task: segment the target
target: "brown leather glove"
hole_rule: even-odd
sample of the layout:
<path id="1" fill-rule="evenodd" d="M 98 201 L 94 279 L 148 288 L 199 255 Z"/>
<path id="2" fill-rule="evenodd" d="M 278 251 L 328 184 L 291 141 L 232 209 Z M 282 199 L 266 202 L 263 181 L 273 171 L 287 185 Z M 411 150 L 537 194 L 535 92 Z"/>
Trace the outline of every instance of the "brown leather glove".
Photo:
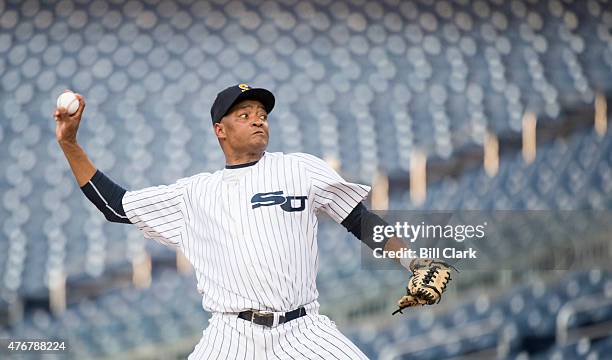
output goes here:
<path id="1" fill-rule="evenodd" d="M 458 271 L 453 266 L 441 261 L 430 259 L 413 259 L 409 267 L 413 274 L 409 280 L 406 290 L 407 294 L 402 297 L 398 302 L 398 309 L 392 314 L 402 313 L 402 310 L 408 307 L 427 305 L 431 305 L 440 302 L 442 295 L 451 279 L 450 274 L 452 270 Z"/>

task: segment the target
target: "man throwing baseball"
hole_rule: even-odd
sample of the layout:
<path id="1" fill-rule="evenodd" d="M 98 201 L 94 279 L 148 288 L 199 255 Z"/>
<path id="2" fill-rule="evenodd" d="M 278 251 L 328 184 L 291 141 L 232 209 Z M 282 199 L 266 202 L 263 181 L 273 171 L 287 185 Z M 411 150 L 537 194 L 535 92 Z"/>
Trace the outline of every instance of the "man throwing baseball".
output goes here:
<path id="1" fill-rule="evenodd" d="M 404 246 L 396 237 L 378 244 L 361 232 L 363 225 L 369 227 L 382 223 L 381 219 L 367 210 L 362 202 L 371 190 L 368 186 L 347 182 L 319 158 L 303 153 L 287 154 L 266 152 L 269 135 L 268 116 L 274 107 L 275 99 L 270 91 L 241 84 L 220 91 L 211 108 L 212 126 L 226 159 L 226 168 L 212 173 L 203 173 L 179 180 L 172 185 L 151 187 L 135 191 L 126 191 L 97 170 L 77 142 L 76 135 L 85 106 L 84 97 L 77 95 L 81 106 L 73 116 L 64 109 L 55 109 L 56 137 L 84 194 L 105 216 L 109 221 L 134 224 L 146 237 L 177 248 L 184 253 L 194 267 L 204 309 L 212 313 L 209 324 L 189 359 L 225 358 L 340 359 L 361 359 L 366 357 L 354 344 L 338 331 L 334 323 L 318 312 L 316 280 L 318 265 L 317 230 L 317 214 L 323 211 L 370 247 L 397 250 Z"/>

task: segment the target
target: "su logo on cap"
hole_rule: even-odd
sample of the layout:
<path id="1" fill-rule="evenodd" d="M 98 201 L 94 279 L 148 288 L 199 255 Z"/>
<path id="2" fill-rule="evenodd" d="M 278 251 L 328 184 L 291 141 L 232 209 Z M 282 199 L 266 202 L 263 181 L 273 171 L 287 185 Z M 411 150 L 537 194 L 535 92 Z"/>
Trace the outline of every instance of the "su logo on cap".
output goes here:
<path id="1" fill-rule="evenodd" d="M 241 90 L 242 88 L 242 92 L 247 91 L 245 90 L 249 90 L 251 89 L 249 85 L 244 83 L 242 83 L 238 85 Z"/>

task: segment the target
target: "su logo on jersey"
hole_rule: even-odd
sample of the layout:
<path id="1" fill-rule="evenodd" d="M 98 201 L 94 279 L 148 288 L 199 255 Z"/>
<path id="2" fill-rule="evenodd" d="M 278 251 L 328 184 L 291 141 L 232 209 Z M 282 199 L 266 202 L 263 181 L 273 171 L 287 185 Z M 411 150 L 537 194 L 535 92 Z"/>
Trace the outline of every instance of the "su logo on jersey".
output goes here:
<path id="1" fill-rule="evenodd" d="M 282 190 L 273 192 L 259 193 L 255 194 L 251 199 L 252 209 L 255 209 L 262 206 L 267 206 L 280 205 L 281 209 L 287 212 L 292 212 L 303 211 L 305 207 L 307 196 L 284 196 Z M 294 202 L 298 202 L 299 206 L 294 206 Z"/>

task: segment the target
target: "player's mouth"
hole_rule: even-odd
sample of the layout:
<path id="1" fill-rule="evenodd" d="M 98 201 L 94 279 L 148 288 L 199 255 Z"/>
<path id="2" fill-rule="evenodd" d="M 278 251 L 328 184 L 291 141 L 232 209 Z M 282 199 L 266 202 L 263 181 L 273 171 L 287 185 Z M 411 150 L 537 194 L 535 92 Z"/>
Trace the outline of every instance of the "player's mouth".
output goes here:
<path id="1" fill-rule="evenodd" d="M 257 131 L 256 130 L 253 134 L 253 135 L 260 134 L 265 135 L 265 132 L 261 130 Z"/>

